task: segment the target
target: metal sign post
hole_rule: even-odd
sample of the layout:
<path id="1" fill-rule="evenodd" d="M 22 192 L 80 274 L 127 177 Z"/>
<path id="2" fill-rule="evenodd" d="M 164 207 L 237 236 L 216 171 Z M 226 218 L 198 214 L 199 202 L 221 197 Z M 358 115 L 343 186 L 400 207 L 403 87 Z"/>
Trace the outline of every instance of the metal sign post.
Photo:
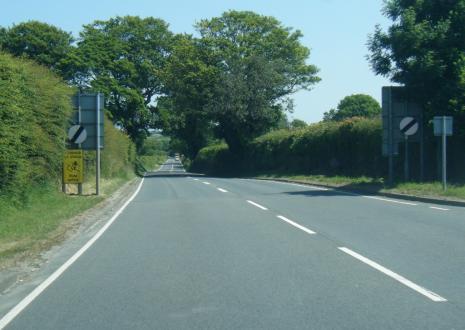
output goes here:
<path id="1" fill-rule="evenodd" d="M 405 140 L 405 146 L 404 169 L 404 177 L 405 181 L 409 181 L 409 163 L 408 140 L 408 136 L 413 135 L 418 131 L 419 126 L 418 122 L 415 118 L 411 117 L 404 117 L 400 122 L 399 126 L 400 132 L 404 134 Z"/>
<path id="2" fill-rule="evenodd" d="M 409 161 L 408 142 L 408 135 L 405 135 L 405 143 L 404 168 L 404 179 L 405 181 L 409 181 Z"/>
<path id="3" fill-rule="evenodd" d="M 79 101 L 78 114 L 78 124 L 81 125 L 81 110 L 80 103 Z M 83 186 L 81 181 L 79 184 L 78 182 L 78 194 L 81 195 L 83 194 Z M 81 149 L 81 142 L 78 142 L 79 149 Z M 87 136 L 86 133 L 83 140 L 85 140 Z M 80 93 L 78 93 L 78 98 L 80 98 Z M 84 131 L 85 133 L 85 130 Z M 81 138 L 82 140 L 82 137 Z"/>
<path id="4" fill-rule="evenodd" d="M 101 159 L 101 151 L 100 149 L 104 147 L 104 129 L 103 125 L 104 117 L 103 109 L 104 103 L 104 96 L 100 93 L 88 93 L 84 94 L 78 93 L 72 98 L 75 110 L 72 121 L 74 125 L 70 129 L 68 139 L 69 137 L 69 142 L 72 147 L 84 150 L 95 150 L 96 154 L 96 158 L 95 162 L 96 168 L 96 195 L 100 194 Z"/>
<path id="5" fill-rule="evenodd" d="M 447 161 L 446 156 L 447 158 L 446 130 L 446 119 L 444 115 L 442 118 L 442 174 L 443 190 L 446 191 L 447 187 Z"/>
<path id="6" fill-rule="evenodd" d="M 97 102 L 96 107 L 96 195 L 98 196 L 100 193 L 100 161 L 101 163 L 100 154 L 100 102 L 100 93 L 97 93 L 97 99 L 96 97 Z"/>
<path id="7" fill-rule="evenodd" d="M 436 116 L 433 118 L 434 130 L 434 136 L 441 136 L 442 144 L 442 180 L 443 190 L 445 191 L 447 188 L 447 143 L 446 136 L 452 136 L 453 132 L 452 128 L 453 126 L 453 118 L 449 116 Z"/>

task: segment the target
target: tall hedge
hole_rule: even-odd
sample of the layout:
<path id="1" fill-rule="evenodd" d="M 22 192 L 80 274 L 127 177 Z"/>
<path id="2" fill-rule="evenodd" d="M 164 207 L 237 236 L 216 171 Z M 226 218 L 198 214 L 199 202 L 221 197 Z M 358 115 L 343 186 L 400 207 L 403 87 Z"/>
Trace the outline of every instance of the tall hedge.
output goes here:
<path id="1" fill-rule="evenodd" d="M 216 145 L 205 148 L 200 151 L 193 163 L 192 170 L 215 174 L 240 174 L 267 171 L 291 172 L 327 174 L 380 176 L 385 174 L 386 166 L 381 155 L 381 123 L 379 119 L 352 118 L 339 122 L 320 122 L 299 130 L 280 130 L 271 132 L 255 139 L 242 155 L 234 155 L 229 152 L 226 145 Z"/>
<path id="2" fill-rule="evenodd" d="M 74 92 L 57 77 L 47 69 L 27 60 L 19 59 L 0 52 L 0 195 L 19 196 L 26 191 L 30 185 L 44 182 L 53 179 L 60 178 L 62 159 L 65 146 L 65 129 L 72 110 L 70 102 L 70 95 Z"/>

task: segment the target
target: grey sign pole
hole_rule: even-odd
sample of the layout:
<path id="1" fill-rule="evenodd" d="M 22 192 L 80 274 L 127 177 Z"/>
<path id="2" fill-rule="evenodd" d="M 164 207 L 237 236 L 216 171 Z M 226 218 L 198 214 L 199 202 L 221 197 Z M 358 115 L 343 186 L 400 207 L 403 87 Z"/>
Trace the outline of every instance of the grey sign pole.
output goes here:
<path id="1" fill-rule="evenodd" d="M 99 186 L 100 180 L 100 106 L 101 108 L 100 101 L 100 93 L 97 93 L 97 97 L 96 116 L 96 168 L 96 195 L 100 195 L 100 184 Z"/>
<path id="2" fill-rule="evenodd" d="M 409 162 L 408 141 L 408 135 L 405 135 L 405 151 L 404 168 L 404 180 L 407 181 L 409 180 Z"/>
<path id="3" fill-rule="evenodd" d="M 446 145 L 446 116 L 442 116 L 442 172 L 443 190 L 445 191 L 447 188 L 446 178 L 447 172 L 446 165 L 447 167 L 446 150 L 447 152 Z"/>
<path id="4" fill-rule="evenodd" d="M 394 155 L 393 154 L 393 143 L 394 145 L 393 136 L 393 121 L 392 106 L 392 102 L 389 102 L 388 124 L 389 134 L 389 145 L 388 166 L 388 182 L 389 186 L 393 186 L 394 175 L 394 171 L 393 166 L 394 168 L 393 159 Z M 391 93 L 392 93 L 391 89 L 389 89 L 389 98 L 391 98 Z"/>
<path id="5" fill-rule="evenodd" d="M 80 97 L 80 93 L 78 93 L 78 124 L 81 125 L 82 118 L 81 117 L 81 108 Z M 83 194 L 83 187 L 82 183 L 78 183 L 78 194 L 81 195 Z M 79 148 L 80 150 L 81 148 L 81 144 L 78 144 Z"/>

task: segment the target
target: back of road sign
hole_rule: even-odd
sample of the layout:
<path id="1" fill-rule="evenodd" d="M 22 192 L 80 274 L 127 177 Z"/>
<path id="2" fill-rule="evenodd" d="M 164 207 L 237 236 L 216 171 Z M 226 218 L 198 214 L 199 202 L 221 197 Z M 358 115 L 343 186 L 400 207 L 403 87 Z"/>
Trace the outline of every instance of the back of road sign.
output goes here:
<path id="1" fill-rule="evenodd" d="M 434 135 L 437 136 L 442 136 L 443 132 L 443 125 L 445 124 L 445 135 L 448 136 L 452 136 L 453 132 L 453 117 L 449 116 L 444 116 L 444 119 L 443 118 L 443 116 L 436 116 L 433 118 L 434 130 Z M 446 123 L 443 123 L 443 119 L 445 122 Z"/>
<path id="2" fill-rule="evenodd" d="M 87 134 L 86 138 L 81 145 L 81 149 L 86 150 L 95 150 L 97 145 L 97 94 L 77 94 L 72 97 L 72 102 L 76 111 L 73 115 L 73 124 L 83 126 Z M 99 145 L 101 150 L 104 145 L 104 114 L 103 110 L 104 102 L 104 95 L 100 94 L 99 128 Z"/>

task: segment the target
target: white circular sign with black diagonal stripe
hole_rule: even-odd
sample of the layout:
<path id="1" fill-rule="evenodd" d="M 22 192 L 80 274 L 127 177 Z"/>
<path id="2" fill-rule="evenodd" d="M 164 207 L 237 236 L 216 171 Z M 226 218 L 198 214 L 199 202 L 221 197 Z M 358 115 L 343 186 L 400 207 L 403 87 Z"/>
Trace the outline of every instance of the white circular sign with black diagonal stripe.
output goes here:
<path id="1" fill-rule="evenodd" d="M 79 144 L 83 143 L 86 139 L 87 137 L 87 133 L 84 127 L 80 125 L 74 125 L 69 129 L 68 133 L 68 137 L 71 143 Z"/>
<path id="2" fill-rule="evenodd" d="M 399 128 L 400 128 L 401 133 L 408 136 L 413 135 L 418 131 L 419 126 L 418 122 L 415 118 L 411 117 L 404 117 L 400 122 Z"/>

